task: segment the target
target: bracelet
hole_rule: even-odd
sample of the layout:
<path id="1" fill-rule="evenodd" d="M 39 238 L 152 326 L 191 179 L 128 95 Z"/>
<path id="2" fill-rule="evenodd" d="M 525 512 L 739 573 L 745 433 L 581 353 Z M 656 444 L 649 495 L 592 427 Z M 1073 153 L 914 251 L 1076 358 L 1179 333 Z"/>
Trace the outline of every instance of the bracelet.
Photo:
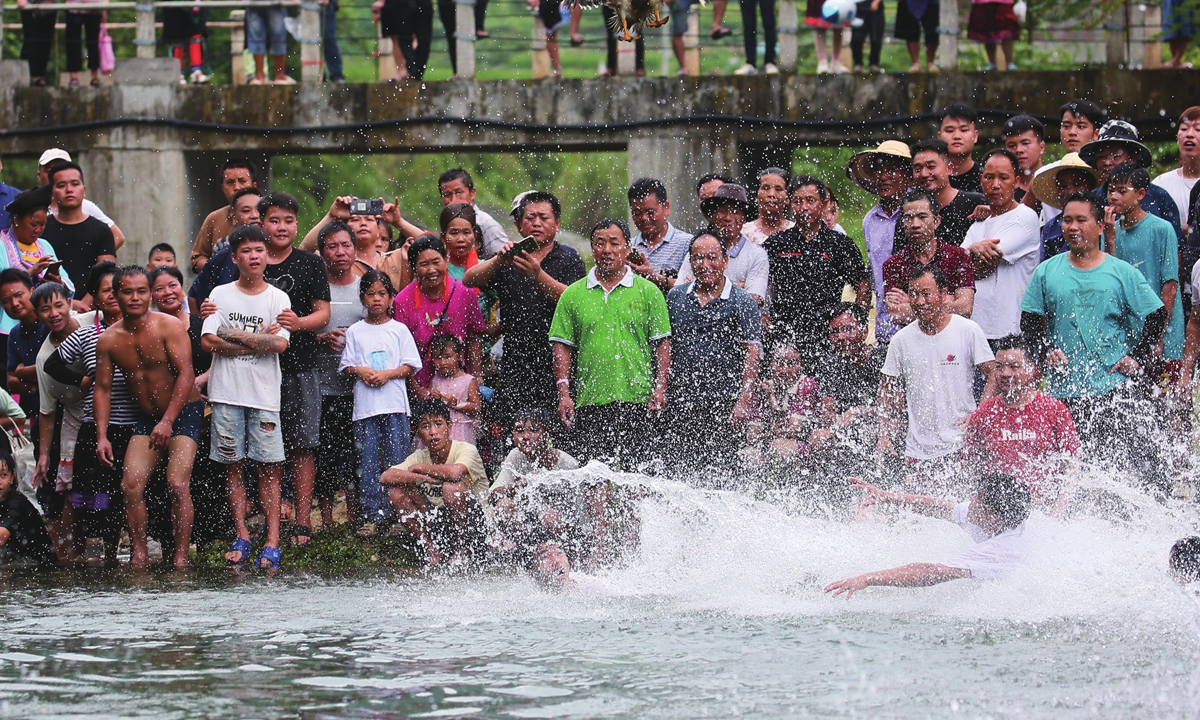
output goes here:
<path id="1" fill-rule="evenodd" d="M 556 385 L 568 385 L 571 383 L 570 382 L 569 378 L 561 378 L 556 381 Z"/>

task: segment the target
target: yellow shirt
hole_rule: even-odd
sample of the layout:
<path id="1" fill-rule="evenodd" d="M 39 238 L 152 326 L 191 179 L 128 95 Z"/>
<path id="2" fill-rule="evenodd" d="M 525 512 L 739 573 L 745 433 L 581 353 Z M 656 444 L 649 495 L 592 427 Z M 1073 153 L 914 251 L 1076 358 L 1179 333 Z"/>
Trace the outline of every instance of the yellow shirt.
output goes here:
<path id="1" fill-rule="evenodd" d="M 462 465 L 467 469 L 468 475 L 464 480 L 485 511 L 490 517 L 490 508 L 486 500 L 489 487 L 487 476 L 482 460 L 475 445 L 459 441 L 452 441 L 448 455 L 444 465 Z M 397 468 L 406 471 L 416 464 L 434 464 L 427 449 L 421 449 L 410 454 Z M 442 507 L 441 489 L 438 484 L 430 483 L 419 486 L 430 504 L 436 507 Z"/>

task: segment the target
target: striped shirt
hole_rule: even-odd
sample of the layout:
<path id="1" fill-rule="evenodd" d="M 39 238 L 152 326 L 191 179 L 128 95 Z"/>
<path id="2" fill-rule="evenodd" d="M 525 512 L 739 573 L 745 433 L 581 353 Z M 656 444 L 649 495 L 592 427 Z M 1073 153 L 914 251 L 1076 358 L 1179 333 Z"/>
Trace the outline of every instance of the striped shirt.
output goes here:
<path id="1" fill-rule="evenodd" d="M 95 379 L 96 367 L 96 350 L 99 334 L 98 320 L 84 323 L 61 343 L 57 350 L 63 361 L 69 365 L 81 361 L 86 367 L 88 376 Z M 111 394 L 110 425 L 131 426 L 136 424 L 139 409 L 128 385 L 119 367 L 114 364 Z M 92 387 L 86 391 L 84 398 L 83 418 L 84 422 L 94 422 Z"/>

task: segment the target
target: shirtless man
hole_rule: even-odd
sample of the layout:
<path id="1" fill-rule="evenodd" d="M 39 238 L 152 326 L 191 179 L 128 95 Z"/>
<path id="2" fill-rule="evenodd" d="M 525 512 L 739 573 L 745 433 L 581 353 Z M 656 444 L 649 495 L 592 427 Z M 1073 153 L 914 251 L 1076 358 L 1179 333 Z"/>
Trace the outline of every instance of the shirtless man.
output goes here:
<path id="1" fill-rule="evenodd" d="M 121 369 L 137 402 L 140 413 L 125 458 L 122 486 L 131 539 L 131 567 L 140 568 L 147 564 L 147 513 L 143 490 L 158 465 L 164 450 L 168 451 L 167 478 L 172 504 L 172 520 L 174 531 L 174 566 L 178 569 L 186 568 L 193 520 L 193 510 L 189 482 L 200 435 L 203 407 L 194 385 L 191 345 L 186 326 L 175 317 L 150 311 L 151 296 L 149 279 L 143 266 L 127 266 L 113 279 L 124 318 L 109 328 L 98 340 L 96 385 L 94 394 L 98 441 L 97 454 L 102 463 L 113 465 L 112 447 L 106 436 L 109 416 L 109 398 L 114 366 Z"/>

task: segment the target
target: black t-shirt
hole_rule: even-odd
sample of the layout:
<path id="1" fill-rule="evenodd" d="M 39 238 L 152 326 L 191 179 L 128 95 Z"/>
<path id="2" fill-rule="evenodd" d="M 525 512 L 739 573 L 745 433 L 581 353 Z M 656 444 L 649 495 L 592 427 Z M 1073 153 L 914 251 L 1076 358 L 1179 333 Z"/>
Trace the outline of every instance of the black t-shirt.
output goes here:
<path id="1" fill-rule="evenodd" d="M 974 162 L 970 170 L 960 175 L 951 175 L 949 180 L 951 186 L 958 190 L 982 194 L 981 178 L 982 168 L 980 162 Z"/>
<path id="2" fill-rule="evenodd" d="M 42 518 L 29 500 L 14 486 L 9 491 L 8 495 L 0 501 L 0 526 L 8 530 L 11 535 L 4 547 L 17 554 L 31 559 L 40 565 L 55 565 L 57 561 L 49 535 Z"/>
<path id="3" fill-rule="evenodd" d="M 939 210 L 940 224 L 937 235 L 939 240 L 948 244 L 961 246 L 967 232 L 973 223 L 967 217 L 974 211 L 977 206 L 986 204 L 986 198 L 981 194 L 972 192 L 960 191 L 951 202 Z"/>
<path id="4" fill-rule="evenodd" d="M 211 354 L 204 350 L 201 343 L 203 320 L 198 314 L 191 314 L 189 318 L 188 332 L 192 350 L 192 359 L 194 374 L 200 375 L 209 370 L 211 366 L 212 358 Z"/>
<path id="5" fill-rule="evenodd" d="M 267 264 L 264 273 L 264 280 L 286 293 L 290 297 L 292 311 L 302 318 L 311 314 L 313 301 L 330 301 L 330 290 L 324 264 L 317 255 L 294 248 L 286 259 L 277 264 Z M 294 375 L 314 368 L 316 363 L 315 350 L 317 346 L 314 332 L 300 331 L 291 333 L 288 348 L 280 358 L 282 375 Z"/>
<path id="6" fill-rule="evenodd" d="M 112 231 L 106 224 L 90 216 L 80 223 L 70 225 L 61 223 L 56 216 L 52 215 L 48 218 L 42 238 L 50 243 L 76 289 L 76 297 L 83 297 L 86 293 L 86 285 L 91 267 L 96 264 L 98 256 L 109 255 L 115 256 L 116 250 Z"/>
<path id="7" fill-rule="evenodd" d="M 769 274 L 774 293 L 771 303 L 772 320 L 784 331 L 793 334 L 798 345 L 814 348 L 823 342 L 830 314 L 841 300 L 844 284 L 856 285 L 870 276 L 857 247 L 848 237 L 823 226 L 811 241 L 804 239 L 796 227 L 769 236 L 763 246 L 769 257 Z"/>
<path id="8" fill-rule="evenodd" d="M 820 397 L 829 397 L 836 400 L 839 414 L 851 408 L 874 404 L 878 395 L 881 373 L 886 353 L 874 345 L 871 355 L 865 363 L 857 363 L 838 352 L 830 352 L 818 363 L 815 375 L 818 383 Z"/>
<path id="9" fill-rule="evenodd" d="M 548 335 L 557 302 L 510 264 L 499 268 L 484 289 L 498 298 L 500 305 L 500 321 L 504 338 L 501 389 L 506 402 L 545 407 L 556 399 L 553 370 L 553 354 Z M 586 268 L 578 253 L 566 245 L 557 243 L 541 262 L 542 269 L 556 281 L 568 285 L 586 276 Z"/>

